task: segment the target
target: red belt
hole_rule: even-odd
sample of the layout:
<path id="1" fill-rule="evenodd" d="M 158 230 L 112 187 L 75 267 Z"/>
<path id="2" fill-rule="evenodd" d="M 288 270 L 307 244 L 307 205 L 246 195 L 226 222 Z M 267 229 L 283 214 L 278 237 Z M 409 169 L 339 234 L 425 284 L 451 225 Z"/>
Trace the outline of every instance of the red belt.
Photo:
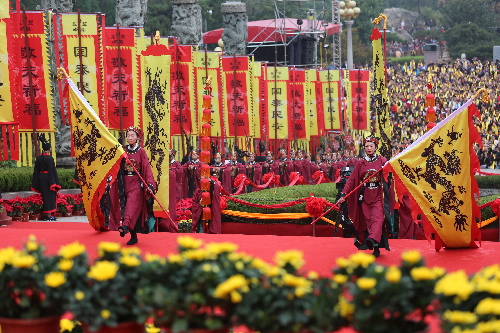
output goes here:
<path id="1" fill-rule="evenodd" d="M 40 171 L 41 174 L 46 174 L 50 172 L 47 171 Z"/>

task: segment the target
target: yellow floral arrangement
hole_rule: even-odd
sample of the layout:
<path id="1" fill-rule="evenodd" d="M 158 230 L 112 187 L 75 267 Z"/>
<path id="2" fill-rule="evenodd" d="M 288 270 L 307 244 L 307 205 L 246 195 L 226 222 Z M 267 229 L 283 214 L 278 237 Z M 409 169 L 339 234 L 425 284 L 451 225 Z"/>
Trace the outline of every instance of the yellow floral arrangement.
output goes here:
<path id="1" fill-rule="evenodd" d="M 447 332 L 460 333 L 487 333 L 500 332 L 500 267 L 498 264 L 483 268 L 483 269 L 470 277 L 462 270 L 451 272 L 438 281 L 435 287 L 435 293 L 439 301 L 439 309 L 441 313 L 442 325 L 443 330 Z"/>
<path id="2" fill-rule="evenodd" d="M 69 309 L 77 320 L 94 332 L 103 326 L 114 327 L 123 322 L 136 322 L 141 325 L 143 312 L 140 306 L 137 292 L 140 267 L 143 263 L 140 249 L 133 247 L 121 248 L 120 244 L 111 242 L 101 242 L 98 246 L 98 258 L 86 271 L 81 284 L 74 288 L 70 300 Z"/>
<path id="3" fill-rule="evenodd" d="M 0 249 L 0 317 L 30 319 L 61 315 L 65 310 L 71 291 L 74 286 L 73 282 L 77 281 L 79 264 L 73 262 L 82 263 L 86 262 L 86 256 L 85 249 L 69 258 L 65 259 L 59 255 L 53 256 L 46 255 L 44 246 L 38 242 L 34 235 L 30 235 L 23 248 L 19 250 L 12 247 Z"/>

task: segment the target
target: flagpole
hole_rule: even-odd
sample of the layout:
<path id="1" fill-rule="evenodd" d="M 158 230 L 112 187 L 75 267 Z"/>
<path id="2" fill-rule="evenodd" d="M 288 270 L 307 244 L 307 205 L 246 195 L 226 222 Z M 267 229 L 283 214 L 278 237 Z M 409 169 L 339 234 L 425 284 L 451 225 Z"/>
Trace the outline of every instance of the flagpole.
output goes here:
<path id="1" fill-rule="evenodd" d="M 382 167 L 366 179 L 350 192 L 348 193 L 343 197 L 344 199 L 348 197 L 352 194 L 362 186 L 370 180 L 374 176 L 381 172 L 384 168 Z M 316 223 L 316 222 L 333 209 L 334 209 L 338 210 L 339 208 L 336 203 L 333 206 L 317 218 L 310 224 L 312 224 Z"/>

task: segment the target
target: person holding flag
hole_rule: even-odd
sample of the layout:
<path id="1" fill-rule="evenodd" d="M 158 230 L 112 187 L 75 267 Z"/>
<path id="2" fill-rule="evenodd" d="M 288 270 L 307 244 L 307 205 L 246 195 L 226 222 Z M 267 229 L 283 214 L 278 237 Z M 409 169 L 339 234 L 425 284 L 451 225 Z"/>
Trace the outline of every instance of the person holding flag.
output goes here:
<path id="1" fill-rule="evenodd" d="M 374 137 L 368 137 L 364 139 L 365 157 L 357 162 L 351 175 L 345 185 L 340 198 L 337 202 L 338 207 L 342 203 L 346 201 L 346 195 L 354 191 L 355 192 L 347 197 L 349 217 L 353 223 L 355 230 L 355 245 L 360 249 L 368 249 L 373 250 L 373 255 L 377 257 L 380 255 L 380 247 L 384 247 L 390 251 L 384 229 L 384 201 L 381 170 L 388 160 L 384 157 L 376 154 L 379 141 Z"/>
<path id="2" fill-rule="evenodd" d="M 143 132 L 138 128 L 132 126 L 127 129 L 126 135 L 126 139 L 128 143 L 124 148 L 127 154 L 127 158 L 123 160 L 121 170 L 123 177 L 124 194 L 126 202 L 123 214 L 123 224 L 118 228 L 121 238 L 130 232 L 131 238 L 126 245 L 133 245 L 138 242 L 137 231 L 147 230 L 146 223 L 148 214 L 147 201 L 148 198 L 147 189 L 154 193 L 156 189 L 156 184 L 148 158 L 145 149 L 140 146 L 139 142 Z M 145 179 L 146 185 L 140 178 Z M 118 209 L 115 206 L 111 209 Z"/>

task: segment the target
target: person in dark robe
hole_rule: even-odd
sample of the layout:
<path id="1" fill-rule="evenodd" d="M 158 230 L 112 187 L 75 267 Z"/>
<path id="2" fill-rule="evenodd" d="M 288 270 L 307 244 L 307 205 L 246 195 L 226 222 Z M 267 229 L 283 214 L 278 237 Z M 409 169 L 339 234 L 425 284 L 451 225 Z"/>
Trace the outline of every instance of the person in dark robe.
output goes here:
<path id="1" fill-rule="evenodd" d="M 245 174 L 245 166 L 238 161 L 238 156 L 235 150 L 230 157 L 230 163 L 226 165 L 226 166 L 223 172 L 223 180 L 222 185 L 231 193 L 236 193 L 237 189 L 234 184 L 235 177 L 240 174 Z"/>
<path id="2" fill-rule="evenodd" d="M 384 166 L 387 161 L 385 157 L 376 154 L 376 150 L 378 146 L 378 140 L 374 137 L 368 137 L 364 139 L 364 147 L 366 154 L 365 158 L 358 161 L 352 173 L 346 183 L 341 193 L 341 198 L 336 202 L 339 205 L 347 200 L 343 197 L 348 193 L 352 192 L 358 185 L 367 179 L 370 180 L 348 197 L 348 213 L 356 231 L 355 240 L 355 245 L 360 249 L 373 249 L 373 255 L 377 257 L 380 255 L 380 247 L 384 247 L 390 251 L 385 231 L 384 218 L 384 212 L 383 177 L 381 172 L 376 173 Z"/>
<path id="3" fill-rule="evenodd" d="M 296 161 L 294 162 L 295 166 L 295 171 L 300 173 L 304 178 L 306 184 L 311 184 L 312 182 L 312 175 L 311 162 L 306 157 L 306 152 L 303 150 L 299 150 L 297 154 L 298 154 Z"/>
<path id="4" fill-rule="evenodd" d="M 245 165 L 246 171 L 246 175 L 253 183 L 257 185 L 261 185 L 262 173 L 262 166 L 258 163 L 256 161 L 256 157 L 255 153 L 251 152 L 250 151 L 247 163 Z M 247 185 L 246 192 L 249 193 L 253 191 L 258 190 L 251 185 Z"/>
<path id="5" fill-rule="evenodd" d="M 266 160 L 263 162 L 262 167 L 262 175 L 272 172 L 272 167 L 275 162 L 274 159 L 273 152 L 269 151 L 266 154 Z"/>
<path id="6" fill-rule="evenodd" d="M 123 174 L 123 182 L 124 204 L 122 225 L 118 229 L 122 238 L 128 233 L 132 235 L 126 245 L 133 245 L 138 242 L 137 233 L 149 230 L 147 223 L 148 211 L 147 200 L 150 196 L 149 191 L 156 192 L 156 184 L 148 158 L 145 149 L 140 146 L 140 139 L 142 135 L 142 131 L 135 127 L 129 127 L 126 132 L 126 138 L 128 145 L 124 146 L 125 151 L 127 154 L 127 160 L 123 159 L 120 172 Z M 139 176 L 146 182 L 145 185 Z"/>
<path id="7" fill-rule="evenodd" d="M 185 180 L 184 184 L 185 197 L 189 198 L 193 198 L 194 192 L 195 190 L 200 188 L 201 171 L 201 167 L 203 163 L 199 160 L 199 150 L 192 150 L 190 154 L 190 159 L 187 163 L 182 166 L 185 167 L 185 176 L 184 180 Z"/>
<path id="8" fill-rule="evenodd" d="M 280 152 L 280 157 L 274 165 L 273 170 L 274 173 L 280 175 L 280 181 L 284 186 L 288 186 L 290 182 L 290 174 L 295 171 L 295 170 L 294 166 L 292 162 L 287 156 L 287 152 L 284 148 Z"/>
<path id="9" fill-rule="evenodd" d="M 211 165 L 211 176 L 217 178 L 219 182 L 221 182 L 222 184 L 223 176 L 223 172 L 225 168 L 224 162 L 222 156 L 223 155 L 219 152 L 214 153 L 214 160 L 212 164 Z"/>
<path id="10" fill-rule="evenodd" d="M 42 143 L 43 152 L 36 158 L 32 182 L 31 189 L 41 194 L 43 202 L 42 212 L 42 219 L 45 221 L 56 221 L 55 214 L 57 207 L 56 198 L 58 192 L 61 188 L 53 157 L 50 155 L 51 145 L 45 138 L 44 134 L 40 134 L 39 139 Z"/>

